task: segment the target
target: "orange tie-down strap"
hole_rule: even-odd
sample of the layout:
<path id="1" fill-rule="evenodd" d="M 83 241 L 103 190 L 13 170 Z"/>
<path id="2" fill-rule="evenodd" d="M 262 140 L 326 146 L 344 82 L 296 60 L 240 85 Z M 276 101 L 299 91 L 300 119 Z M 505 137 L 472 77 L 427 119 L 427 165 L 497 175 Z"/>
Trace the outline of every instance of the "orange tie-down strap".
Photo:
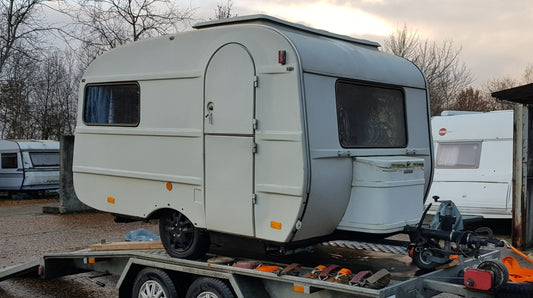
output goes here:
<path id="1" fill-rule="evenodd" d="M 533 282 L 533 269 L 526 268 L 524 267 L 520 267 L 520 266 L 518 262 L 515 258 L 509 256 L 503 258 L 502 261 L 505 264 L 509 271 L 509 280 L 513 282 Z"/>

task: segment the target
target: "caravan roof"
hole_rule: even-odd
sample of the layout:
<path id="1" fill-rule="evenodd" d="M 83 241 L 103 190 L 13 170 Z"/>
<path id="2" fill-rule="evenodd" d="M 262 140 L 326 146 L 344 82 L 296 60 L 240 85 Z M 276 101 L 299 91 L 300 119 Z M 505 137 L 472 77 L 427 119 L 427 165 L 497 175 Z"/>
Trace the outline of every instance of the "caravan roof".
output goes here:
<path id="1" fill-rule="evenodd" d="M 409 61 L 378 50 L 380 44 L 360 39 L 352 38 L 287 22 L 264 15 L 254 15 L 230 20 L 221 20 L 202 23 L 193 27 L 199 30 L 177 33 L 173 35 L 143 40 L 120 47 L 120 50 L 112 50 L 105 53 L 93 62 L 88 68 L 84 77 L 87 82 L 95 82 L 96 77 L 101 80 L 103 74 L 110 81 L 138 80 L 142 78 L 153 79 L 197 77 L 201 75 L 211 53 L 208 49 L 225 41 L 228 31 L 228 25 L 232 26 L 230 34 L 251 37 L 255 40 L 264 35 L 270 37 L 275 31 L 278 39 L 286 39 L 282 43 L 289 43 L 295 48 L 302 69 L 307 72 L 388 84 L 426 89 L 425 79 L 419 69 Z M 247 44 L 251 51 L 258 47 L 258 52 L 264 53 L 267 58 L 272 57 L 264 43 Z M 346 46 L 346 42 L 356 44 L 358 47 Z M 134 62 L 131 57 L 136 57 Z"/>

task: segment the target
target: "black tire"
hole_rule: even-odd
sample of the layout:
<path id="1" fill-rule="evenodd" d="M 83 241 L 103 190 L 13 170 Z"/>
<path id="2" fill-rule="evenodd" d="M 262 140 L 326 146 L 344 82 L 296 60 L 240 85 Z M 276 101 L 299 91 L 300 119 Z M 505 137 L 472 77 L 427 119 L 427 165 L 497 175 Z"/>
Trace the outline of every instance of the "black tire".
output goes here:
<path id="1" fill-rule="evenodd" d="M 206 232 L 195 227 L 191 221 L 185 216 L 179 212 L 171 210 L 168 210 L 161 215 L 159 223 L 159 229 L 161 240 L 166 251 L 172 257 L 186 259 L 198 259 L 203 257 L 209 248 L 209 238 Z"/>
<path id="2" fill-rule="evenodd" d="M 487 270 L 493 272 L 493 285 L 492 289 L 497 289 L 504 285 L 508 282 L 509 278 L 509 272 L 506 266 L 501 261 L 495 260 L 487 260 L 478 265 L 478 269 Z"/>
<path id="3" fill-rule="evenodd" d="M 413 263 L 419 268 L 423 270 L 433 270 L 437 267 L 443 264 L 437 263 L 430 260 L 429 261 L 429 257 L 433 255 L 432 251 L 426 248 L 422 248 L 418 249 L 415 248 L 414 252 L 413 253 Z"/>
<path id="4" fill-rule="evenodd" d="M 153 268 L 145 268 L 137 274 L 134 284 L 132 295 L 133 298 L 147 297 L 170 298 L 177 298 L 178 296 L 177 290 L 173 282 L 169 276 L 163 271 L 159 269 Z"/>
<path id="5" fill-rule="evenodd" d="M 186 298 L 202 298 L 206 297 L 213 298 L 232 298 L 236 297 L 234 293 L 226 283 L 221 280 L 214 278 L 204 277 L 200 277 L 193 282 L 187 291 Z"/>

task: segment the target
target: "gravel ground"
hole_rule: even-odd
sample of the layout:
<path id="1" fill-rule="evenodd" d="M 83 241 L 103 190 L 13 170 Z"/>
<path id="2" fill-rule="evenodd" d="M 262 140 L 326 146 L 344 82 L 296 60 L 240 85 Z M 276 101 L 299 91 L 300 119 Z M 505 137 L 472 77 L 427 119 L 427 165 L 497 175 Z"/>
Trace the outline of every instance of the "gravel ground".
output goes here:
<path id="1" fill-rule="evenodd" d="M 86 248 L 92 244 L 99 243 L 103 240 L 110 242 L 124 241 L 127 232 L 142 228 L 158 233 L 157 221 L 125 223 L 115 223 L 109 213 L 97 212 L 70 214 L 46 214 L 42 212 L 44 206 L 58 206 L 58 199 L 20 200 L 0 200 L 0 269 L 39 259 L 46 253 L 61 252 L 68 252 Z M 50 281 L 44 281 L 36 276 L 14 278 L 0 282 L 0 297 L 118 297 L 118 292 L 116 287 L 118 276 L 102 276 L 94 271 L 65 277 Z M 335 248 L 317 245 L 314 252 L 296 254 L 274 260 L 285 263 L 298 262 L 306 266 L 314 266 L 318 263 L 334 263 L 356 270 L 377 270 L 381 268 L 372 268 L 376 263 L 375 259 L 380 259 L 382 268 L 386 268 L 397 277 L 409 278 L 416 269 L 410 262 L 409 257 L 360 251 L 343 248 Z M 212 247 L 211 252 L 223 255 L 257 258 L 264 258 L 264 255 L 258 256 L 256 248 L 248 251 L 237 251 L 238 243 L 229 242 L 220 247 Z M 486 221 L 465 227 L 472 230 L 479 226 L 488 226 L 494 230 L 496 238 L 509 240 L 510 221 L 497 221 Z M 526 262 L 508 249 L 502 249 L 502 256 L 513 255 L 522 265 L 533 269 L 533 264 Z M 452 295 L 442 294 L 437 297 L 455 297 Z"/>
<path id="2" fill-rule="evenodd" d="M 115 242 L 124 241 L 127 232 L 141 228 L 157 233 L 158 227 L 156 221 L 147 223 L 140 222 L 126 223 L 115 223 L 109 213 L 97 212 L 70 214 L 44 214 L 41 209 L 45 206 L 58 206 L 58 199 L 40 199 L 38 200 L 0 200 L 0 269 L 27 262 L 40 259 L 45 253 L 62 252 L 68 252 L 86 248 L 92 244 L 99 243 L 104 239 L 108 242 Z M 118 297 L 118 292 L 115 287 L 118 276 L 94 276 L 98 273 L 91 272 L 61 278 L 51 281 L 44 281 L 37 277 L 14 278 L 0 282 L 0 297 Z M 107 285 L 102 287 L 97 282 Z"/>

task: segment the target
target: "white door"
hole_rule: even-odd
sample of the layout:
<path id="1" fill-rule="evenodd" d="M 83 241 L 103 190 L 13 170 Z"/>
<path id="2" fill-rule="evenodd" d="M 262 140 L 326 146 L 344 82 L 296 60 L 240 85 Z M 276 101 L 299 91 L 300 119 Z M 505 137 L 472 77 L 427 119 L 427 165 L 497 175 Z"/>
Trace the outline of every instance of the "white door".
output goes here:
<path id="1" fill-rule="evenodd" d="M 205 115 L 205 200 L 207 229 L 249 236 L 254 236 L 253 213 L 253 205 L 252 201 L 254 164 L 253 152 L 254 134 L 253 126 L 254 110 L 254 80 L 255 70 L 252 58 L 246 49 L 241 45 L 232 43 L 224 46 L 217 51 L 211 59 L 206 70 L 204 107 Z"/>

